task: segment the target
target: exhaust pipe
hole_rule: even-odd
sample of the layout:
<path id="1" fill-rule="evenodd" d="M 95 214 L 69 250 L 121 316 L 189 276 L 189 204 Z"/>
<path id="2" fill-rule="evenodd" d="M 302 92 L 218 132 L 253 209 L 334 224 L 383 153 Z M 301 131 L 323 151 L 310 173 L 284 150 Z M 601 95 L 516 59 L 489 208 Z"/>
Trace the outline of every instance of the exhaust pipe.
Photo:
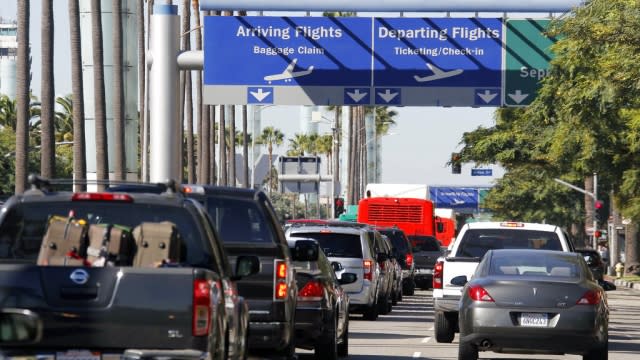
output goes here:
<path id="1" fill-rule="evenodd" d="M 491 341 L 487 339 L 485 339 L 480 342 L 480 347 L 485 349 L 489 349 L 492 345 Z"/>

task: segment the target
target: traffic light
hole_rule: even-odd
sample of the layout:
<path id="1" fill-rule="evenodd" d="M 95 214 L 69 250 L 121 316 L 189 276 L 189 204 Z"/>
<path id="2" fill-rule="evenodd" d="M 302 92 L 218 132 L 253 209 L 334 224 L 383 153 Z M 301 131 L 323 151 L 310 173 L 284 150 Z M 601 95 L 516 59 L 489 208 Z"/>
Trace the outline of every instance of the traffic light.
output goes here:
<path id="1" fill-rule="evenodd" d="M 605 220 L 605 213 L 604 204 L 601 200 L 596 200 L 594 203 L 594 220 L 598 222 L 599 223 L 604 220 Z"/>
<path id="2" fill-rule="evenodd" d="M 344 202 L 344 198 L 340 197 L 338 197 L 334 199 L 334 216 L 337 217 L 341 214 L 345 212 Z"/>
<path id="3" fill-rule="evenodd" d="M 451 156 L 451 160 L 452 174 L 461 174 L 461 157 L 459 153 L 452 153 Z"/>

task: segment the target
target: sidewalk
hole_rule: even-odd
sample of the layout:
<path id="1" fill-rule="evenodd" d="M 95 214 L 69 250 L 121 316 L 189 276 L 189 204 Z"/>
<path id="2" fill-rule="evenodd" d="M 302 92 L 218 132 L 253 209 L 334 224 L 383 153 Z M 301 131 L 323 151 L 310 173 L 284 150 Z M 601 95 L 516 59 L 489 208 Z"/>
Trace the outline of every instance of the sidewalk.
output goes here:
<path id="1" fill-rule="evenodd" d="M 631 289 L 636 290 L 640 290 L 640 281 L 630 281 L 622 279 L 620 279 L 610 276 L 605 276 L 605 280 L 612 282 L 618 287 L 622 287 Z"/>

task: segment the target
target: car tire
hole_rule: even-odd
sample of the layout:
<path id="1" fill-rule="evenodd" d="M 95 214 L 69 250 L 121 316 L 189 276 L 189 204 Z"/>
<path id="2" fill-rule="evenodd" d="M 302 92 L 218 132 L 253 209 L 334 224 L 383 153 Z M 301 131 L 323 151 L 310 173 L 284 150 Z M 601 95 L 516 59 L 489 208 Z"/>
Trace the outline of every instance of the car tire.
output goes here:
<path id="1" fill-rule="evenodd" d="M 413 296 L 415 292 L 415 283 L 414 281 L 410 281 L 407 285 L 403 287 L 403 289 L 404 295 L 411 296 Z"/>
<path id="2" fill-rule="evenodd" d="M 608 358 L 608 333 L 605 337 L 605 341 L 596 348 L 590 350 L 587 354 L 583 355 L 583 360 L 607 360 Z"/>
<path id="3" fill-rule="evenodd" d="M 379 309 L 377 301 L 371 305 L 366 308 L 363 315 L 365 320 L 373 321 L 377 320 L 379 313 Z"/>
<path id="4" fill-rule="evenodd" d="M 453 316 L 447 313 L 440 311 L 436 311 L 435 316 L 435 338 L 438 343 L 451 343 L 455 336 L 455 325 L 453 320 Z"/>
<path id="5" fill-rule="evenodd" d="M 350 315 L 346 314 L 345 323 L 345 327 L 344 331 L 342 335 L 342 340 L 340 344 L 338 344 L 338 356 L 341 357 L 347 357 L 348 355 L 349 337 L 349 316 Z"/>
<path id="6" fill-rule="evenodd" d="M 332 317 L 330 321 L 327 325 L 327 332 L 323 336 L 321 340 L 315 345 L 314 350 L 315 358 L 318 360 L 337 360 L 338 356 L 337 326 L 337 313 L 333 311 Z"/>
<path id="7" fill-rule="evenodd" d="M 478 349 L 475 345 L 470 342 L 461 340 L 459 343 L 458 354 L 458 360 L 477 360 L 478 358 Z"/>
<path id="8" fill-rule="evenodd" d="M 380 299 L 378 299 L 378 304 L 379 310 L 378 310 L 381 315 L 385 315 L 389 313 L 390 311 L 390 306 L 391 308 L 390 302 L 389 295 L 386 296 Z"/>

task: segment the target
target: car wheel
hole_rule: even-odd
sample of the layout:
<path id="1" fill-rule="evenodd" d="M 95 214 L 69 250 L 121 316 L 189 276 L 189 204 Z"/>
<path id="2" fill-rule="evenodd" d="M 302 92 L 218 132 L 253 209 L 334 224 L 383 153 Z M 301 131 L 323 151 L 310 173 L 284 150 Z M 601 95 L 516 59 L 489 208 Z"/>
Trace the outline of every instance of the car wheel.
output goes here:
<path id="1" fill-rule="evenodd" d="M 327 324 L 327 332 L 320 341 L 316 344 L 314 348 L 315 358 L 319 360 L 336 360 L 338 357 L 337 330 L 337 314 L 335 311 L 329 324 Z"/>
<path id="2" fill-rule="evenodd" d="M 349 334 L 349 316 L 350 315 L 346 314 L 345 325 L 344 330 L 342 336 L 342 340 L 340 344 L 338 344 L 338 348 L 337 352 L 339 357 L 346 357 L 348 356 Z"/>
<path id="3" fill-rule="evenodd" d="M 376 301 L 375 303 L 366 308 L 364 314 L 364 319 L 367 320 L 373 321 L 377 320 L 379 313 L 378 303 Z"/>
<path id="4" fill-rule="evenodd" d="M 437 311 L 435 315 L 435 338 L 438 343 L 451 343 L 455 336 L 455 325 L 452 319 L 452 316 L 446 313 L 441 311 Z"/>
<path id="5" fill-rule="evenodd" d="M 473 344 L 467 341 L 462 341 L 462 339 L 459 343 L 458 356 L 458 360 L 477 360 L 478 358 L 478 351 L 477 347 Z"/>
<path id="6" fill-rule="evenodd" d="M 607 360 L 608 358 L 608 333 L 606 337 L 605 336 L 605 341 L 596 348 L 591 350 L 587 354 L 583 355 L 583 360 Z"/>
<path id="7" fill-rule="evenodd" d="M 385 315 L 389 313 L 390 311 L 390 303 L 389 294 L 381 299 L 378 300 L 379 313 L 383 315 Z"/>

